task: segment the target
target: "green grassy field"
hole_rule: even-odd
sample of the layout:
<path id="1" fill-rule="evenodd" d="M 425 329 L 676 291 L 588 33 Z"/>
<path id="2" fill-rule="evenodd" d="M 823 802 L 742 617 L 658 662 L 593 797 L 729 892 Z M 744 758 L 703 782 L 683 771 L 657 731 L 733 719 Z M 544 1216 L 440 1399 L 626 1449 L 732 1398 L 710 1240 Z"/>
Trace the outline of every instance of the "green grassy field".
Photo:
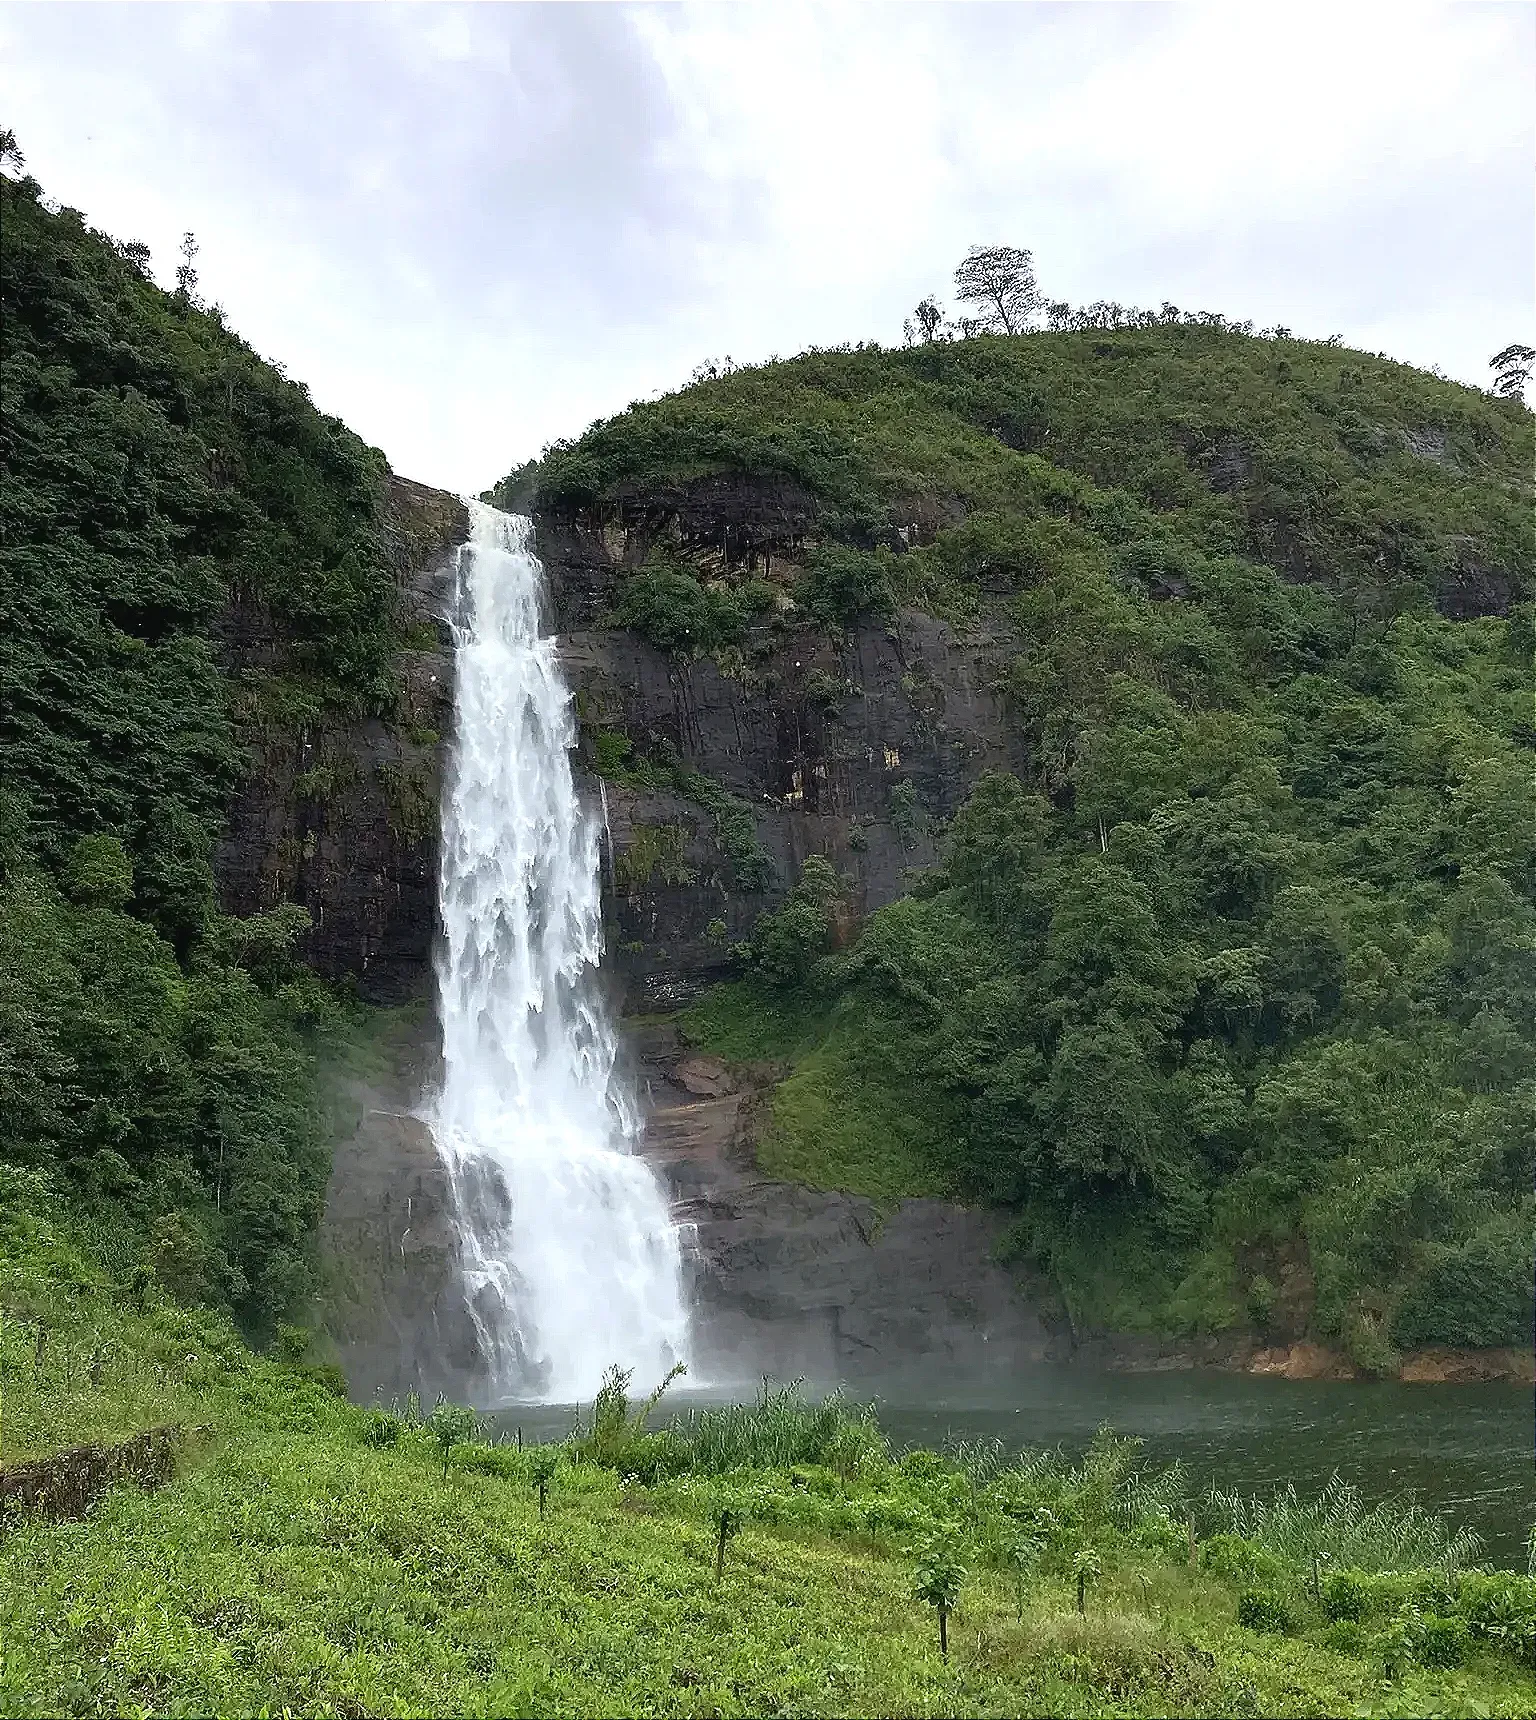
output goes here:
<path id="1" fill-rule="evenodd" d="M 1362 1509 L 1349 1497 L 1261 1506 L 1188 1495 L 1179 1476 L 1142 1469 L 1132 1444 L 1103 1435 L 1085 1457 L 1010 1460 L 987 1448 L 894 1456 L 871 1419 L 784 1393 L 750 1409 L 703 1412 L 671 1431 L 647 1432 L 642 1411 L 610 1391 L 557 1448 L 492 1444 L 466 1412 L 446 1454 L 417 1406 L 364 1410 L 339 1397 L 334 1369 L 254 1355 L 219 1316 L 170 1304 L 153 1284 L 113 1285 L 47 1218 L 27 1214 L 10 1188 L 3 1215 L 0 1455 L 5 1462 L 174 1420 L 204 1428 L 165 1487 L 117 1486 L 77 1520 L 5 1519 L 0 1547 L 0 1713 L 627 1714 L 1529 1714 L 1536 1711 L 1536 1581 L 1474 1568 L 1475 1548 L 1422 1512 Z M 936 1551 L 962 1567 L 944 1657 L 931 1607 L 913 1596 L 916 1571 Z M 730 1533 L 718 1576 L 722 1512 Z"/>
<path id="2" fill-rule="evenodd" d="M 446 1481 L 427 1450 L 371 1451 L 339 1412 L 314 1429 L 233 1433 L 175 1484 L 153 1495 L 123 1489 L 84 1522 L 27 1527 L 12 1533 L 0 1561 L 6 1644 L 0 1698 L 7 1713 L 128 1712 L 849 1714 L 1154 1714 L 1531 1713 L 1536 1679 L 1506 1659 L 1479 1652 L 1457 1671 L 1410 1666 L 1388 1680 L 1379 1653 L 1341 1653 L 1319 1627 L 1288 1637 L 1239 1627 L 1232 1583 L 1144 1549 L 1113 1560 L 1078 1615 L 1070 1578 L 1049 1574 L 1033 1583 L 1022 1612 L 1002 1575 L 981 1570 L 963 1585 L 943 1661 L 929 1609 L 912 1599 L 912 1561 L 853 1537 L 750 1524 L 730 1544 L 724 1577 L 715 1581 L 712 1527 L 599 1469 L 578 1466 L 563 1474 L 542 1522 L 527 1482 L 451 1467 Z"/>

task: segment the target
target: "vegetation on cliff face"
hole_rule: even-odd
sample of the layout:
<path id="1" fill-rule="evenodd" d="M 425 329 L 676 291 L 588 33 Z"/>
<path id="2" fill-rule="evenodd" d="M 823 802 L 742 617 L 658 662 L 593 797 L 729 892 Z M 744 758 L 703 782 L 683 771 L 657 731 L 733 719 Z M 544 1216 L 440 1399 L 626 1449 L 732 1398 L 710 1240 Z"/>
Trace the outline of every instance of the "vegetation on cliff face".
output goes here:
<path id="1" fill-rule="evenodd" d="M 821 353 L 718 377 L 600 424 L 520 477 L 546 509 L 578 510 L 653 533 L 651 562 L 620 585 L 615 612 L 672 649 L 711 649 L 710 615 L 744 628 L 826 627 L 905 603 L 1023 640 L 999 670 L 1032 762 L 1024 778 L 986 777 L 947 833 L 946 862 L 834 952 L 834 917 L 791 905 L 758 930 L 742 987 L 695 1010 L 694 1033 L 740 1054 L 795 1059 L 763 1148 L 769 1166 L 881 1195 L 941 1190 L 1013 1207 L 1017 1248 L 1052 1271 L 1085 1322 L 1191 1331 L 1242 1325 L 1342 1342 L 1364 1367 L 1389 1369 L 1400 1346 L 1523 1344 L 1530 1332 L 1536 965 L 1536 812 L 1531 723 L 1531 416 L 1524 407 L 1337 345 L 1170 323 Z M 727 483 L 772 500 L 709 538 L 686 503 Z M 762 605 L 729 598 L 768 578 L 791 598 L 754 624 Z"/>
<path id="2" fill-rule="evenodd" d="M 261 1325 L 301 1294 L 328 1161 L 314 1102 L 308 1041 L 327 999 L 289 954 L 306 916 L 292 907 L 243 923 L 216 912 L 211 857 L 229 795 L 245 769 L 238 719 L 245 704 L 376 709 L 390 693 L 387 669 L 396 644 L 394 580 L 382 563 L 378 514 L 384 461 L 245 345 L 197 298 L 192 274 L 171 294 L 149 280 L 143 248 L 118 244 L 42 201 L 35 181 L 0 179 L 0 313 L 6 327 L 0 397 L 0 1156 L 51 1180 L 55 1198 L 89 1215 L 102 1250 L 126 1273 L 137 1265 L 187 1298 L 224 1301 Z"/>

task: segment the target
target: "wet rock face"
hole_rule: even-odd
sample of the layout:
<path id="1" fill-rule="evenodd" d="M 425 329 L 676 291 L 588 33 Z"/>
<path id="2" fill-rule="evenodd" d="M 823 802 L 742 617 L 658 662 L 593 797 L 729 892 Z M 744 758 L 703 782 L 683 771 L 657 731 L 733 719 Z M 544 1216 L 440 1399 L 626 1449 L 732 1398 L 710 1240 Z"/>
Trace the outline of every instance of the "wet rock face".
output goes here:
<path id="1" fill-rule="evenodd" d="M 908 874 L 938 859 L 933 827 L 954 814 L 983 770 L 1022 768 L 1025 763 L 1001 684 L 1017 645 L 1000 603 L 967 635 L 914 610 L 891 621 L 866 621 L 837 639 L 790 633 L 766 656 L 726 668 L 710 656 L 691 660 L 658 649 L 634 634 L 600 626 L 624 571 L 642 554 L 649 525 L 588 527 L 540 520 L 539 544 L 590 761 L 593 736 L 623 736 L 639 757 L 673 757 L 746 807 L 768 864 L 766 881 L 744 880 L 721 845 L 713 811 L 689 794 L 609 783 L 592 786 L 605 797 L 611 846 L 607 857 L 611 955 L 636 1008 L 668 1008 L 725 974 L 729 945 L 747 936 L 759 913 L 781 901 L 808 855 L 825 855 L 849 880 L 852 921 L 904 894 Z M 759 549 L 757 567 L 772 569 L 774 550 Z M 745 530 L 733 513 L 719 531 Z"/>
<path id="2" fill-rule="evenodd" d="M 753 1163 L 752 1140 L 758 1092 L 736 1090 L 724 1065 L 686 1049 L 671 1025 L 635 1025 L 628 1036 L 649 1110 L 644 1152 L 671 1192 L 674 1215 L 683 1227 L 695 1318 L 695 1367 L 703 1379 L 753 1386 L 764 1373 L 824 1382 L 888 1375 L 901 1367 L 940 1364 L 951 1374 L 981 1376 L 1066 1355 L 1071 1348 L 1046 1286 L 996 1265 L 991 1257 L 1002 1228 L 993 1215 L 935 1200 L 911 1200 L 883 1219 L 870 1202 L 860 1197 L 766 1180 Z"/>
<path id="3" fill-rule="evenodd" d="M 436 1081 L 437 1033 L 430 1009 L 423 1007 L 387 1019 L 369 1053 L 331 1072 L 329 1098 L 335 1123 L 332 1171 L 320 1237 L 327 1281 L 323 1304 L 323 1324 L 336 1345 L 354 1397 L 366 1400 L 378 1392 L 390 1399 L 416 1389 L 429 1404 L 438 1391 L 459 1399 L 473 1395 L 484 1372 L 479 1342 L 464 1297 L 450 1184 L 427 1126 L 417 1114 L 424 1091 Z"/>
<path id="4" fill-rule="evenodd" d="M 289 900 L 307 907 L 314 923 L 303 953 L 327 977 L 353 976 L 368 1000 L 391 1003 L 430 992 L 432 940 L 435 934 L 439 813 L 443 759 L 452 724 L 453 668 L 445 621 L 452 596 L 453 550 L 468 532 L 466 512 L 458 499 L 391 476 L 385 498 L 384 545 L 396 578 L 403 623 L 415 643 L 396 658 L 400 695 L 394 718 L 327 719 L 297 724 L 254 711 L 244 728 L 254 765 L 232 804 L 214 864 L 225 911 L 246 916 Z M 224 630 L 225 652 L 236 670 L 280 670 L 284 645 L 258 610 L 235 607 Z"/>

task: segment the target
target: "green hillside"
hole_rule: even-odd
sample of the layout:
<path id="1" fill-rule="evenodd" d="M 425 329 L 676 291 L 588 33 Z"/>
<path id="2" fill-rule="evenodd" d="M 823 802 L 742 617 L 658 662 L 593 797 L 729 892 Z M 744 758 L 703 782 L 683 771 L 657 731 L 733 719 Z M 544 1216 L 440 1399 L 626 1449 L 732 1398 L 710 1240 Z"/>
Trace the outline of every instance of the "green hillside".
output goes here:
<path id="1" fill-rule="evenodd" d="M 1129 1442 L 1102 1434 L 1079 1462 L 1048 1453 L 893 1451 L 870 1416 L 780 1391 L 647 1432 L 643 1408 L 610 1388 L 565 1441 L 526 1447 L 462 1409 L 358 1408 L 338 1399 L 327 1371 L 253 1356 L 217 1314 L 174 1306 L 154 1284 L 128 1295 L 104 1282 L 65 1225 L 28 1210 L 24 1181 L 0 1170 L 0 1288 L 13 1315 L 0 1325 L 4 1458 L 174 1419 L 187 1429 L 158 1485 L 115 1487 L 85 1510 L 0 1515 L 0 1702 L 6 1714 L 921 1715 L 1529 1715 L 1536 1698 L 1536 1579 L 1476 1565 L 1476 1541 L 1421 1510 L 1364 1506 L 1351 1492 L 1259 1502 L 1193 1491 L 1178 1470 L 1152 1470 Z M 953 1603 L 942 1655 L 930 1597 L 943 1578 Z M 67 1456 L 30 1473 L 66 1476 Z"/>
<path id="2" fill-rule="evenodd" d="M 1109 1327 L 1197 1332 L 1238 1325 L 1338 1341 L 1365 1367 L 1387 1369 L 1406 1345 L 1523 1345 L 1530 1332 L 1536 950 L 1536 792 L 1532 772 L 1532 415 L 1523 407 L 1339 345 L 1244 333 L 1210 320 L 825 352 L 716 377 L 597 425 L 503 485 L 550 515 L 643 522 L 725 477 L 779 499 L 784 526 L 716 535 L 664 530 L 615 595 L 612 616 L 669 649 L 748 662 L 788 631 L 836 629 L 910 605 L 1023 642 L 1000 671 L 1031 768 L 982 781 L 946 833 L 946 861 L 834 951 L 838 880 L 818 867 L 743 953 L 743 981 L 692 1011 L 692 1034 L 730 1056 L 791 1058 L 761 1153 L 766 1168 L 877 1196 L 943 1191 L 1011 1208 L 1017 1251 L 1054 1272 L 1075 1318 Z M 793 578 L 788 612 L 762 576 Z"/>
<path id="3" fill-rule="evenodd" d="M 332 1004 L 288 953 L 306 917 L 295 908 L 240 922 L 216 912 L 211 858 L 231 791 L 246 769 L 240 728 L 269 714 L 299 722 L 329 706 L 368 711 L 386 695 L 385 667 L 397 645 L 393 585 L 378 544 L 383 460 L 249 349 L 194 292 L 165 293 L 148 278 L 145 253 L 88 229 L 78 213 L 45 205 L 35 181 L 0 179 L 0 313 L 6 330 L 0 384 L 0 1008 L 0 1159 L 44 1177 L 54 1199 L 88 1218 L 100 1249 L 121 1273 L 152 1272 L 184 1297 L 226 1303 L 259 1328 L 304 1295 L 329 1156 L 312 1080 L 311 1038 Z"/>

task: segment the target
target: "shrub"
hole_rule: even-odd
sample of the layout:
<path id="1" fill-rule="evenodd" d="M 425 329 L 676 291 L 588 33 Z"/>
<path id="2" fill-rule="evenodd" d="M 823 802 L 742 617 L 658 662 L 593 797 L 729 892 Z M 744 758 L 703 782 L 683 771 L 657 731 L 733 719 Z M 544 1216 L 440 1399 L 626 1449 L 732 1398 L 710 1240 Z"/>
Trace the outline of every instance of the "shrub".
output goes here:
<path id="1" fill-rule="evenodd" d="M 294 1363 L 301 1362 L 308 1352 L 311 1342 L 311 1334 L 308 1328 L 297 1324 L 279 1323 L 276 1334 L 278 1355 L 285 1361 Z"/>
<path id="2" fill-rule="evenodd" d="M 653 1487 L 663 1480 L 686 1472 L 690 1466 L 690 1454 L 686 1441 L 671 1429 L 634 1433 L 623 1449 L 620 1460 L 616 1465 L 622 1475 L 644 1486 Z"/>
<path id="3" fill-rule="evenodd" d="M 297 1371 L 329 1395 L 339 1400 L 345 1400 L 348 1395 L 349 1385 L 344 1371 L 339 1364 L 328 1362 L 302 1365 Z"/>
<path id="4" fill-rule="evenodd" d="M 1411 1615 L 1407 1621 L 1406 1636 L 1412 1657 L 1422 1666 L 1445 1669 L 1458 1667 L 1464 1662 L 1468 1646 L 1469 1632 L 1465 1619 L 1432 1614 Z"/>
<path id="5" fill-rule="evenodd" d="M 377 1406 L 368 1411 L 364 1419 L 363 1434 L 365 1443 L 376 1449 L 387 1449 L 397 1445 L 404 1426 L 399 1417 Z"/>
<path id="6" fill-rule="evenodd" d="M 541 1445 L 533 1448 L 528 1457 L 527 1464 L 529 1474 L 537 1492 L 539 1507 L 539 1514 L 542 1520 L 546 1513 L 547 1489 L 560 1464 L 562 1453 L 560 1447 L 555 1445 Z"/>
<path id="7" fill-rule="evenodd" d="M 1472 1634 L 1532 1665 L 1536 1665 L 1536 1579 L 1502 1571 L 1474 1571 L 1463 1574 L 1458 1583 L 1458 1612 L 1467 1619 Z"/>
<path id="8" fill-rule="evenodd" d="M 830 863 L 819 855 L 806 859 L 800 877 L 783 908 L 759 918 L 750 942 L 751 959 L 760 972 L 774 984 L 787 988 L 805 983 L 815 962 L 830 948 L 836 906 L 842 894 L 842 881 Z"/>
<path id="9" fill-rule="evenodd" d="M 1027 1530 L 1014 1535 L 1008 1544 L 1007 1557 L 1014 1579 L 1018 1616 L 1022 1622 L 1024 1598 L 1039 1565 L 1046 1543 L 1044 1535 L 1033 1530 Z"/>
<path id="10" fill-rule="evenodd" d="M 98 834 L 82 837 L 75 845 L 70 858 L 68 873 L 69 895 L 79 906 L 121 910 L 133 896 L 134 883 L 132 863 L 121 842 L 116 837 Z"/>
<path id="11" fill-rule="evenodd" d="M 629 737 L 621 731 L 609 730 L 597 730 L 591 740 L 594 768 L 598 775 L 606 777 L 621 776 L 626 769 L 633 750 L 633 744 Z"/>
<path id="12" fill-rule="evenodd" d="M 440 1400 L 427 1420 L 426 1425 L 440 1451 L 443 1479 L 447 1477 L 450 1457 L 454 1447 L 473 1438 L 478 1428 L 479 1418 L 472 1408 Z"/>
<path id="13" fill-rule="evenodd" d="M 752 618 L 774 603 L 773 589 L 762 581 L 750 581 L 740 586 L 704 585 L 690 569 L 655 561 L 623 582 L 614 611 L 615 622 L 634 631 L 665 651 L 692 654 L 706 653 L 741 641 Z"/>
<path id="14" fill-rule="evenodd" d="M 947 1658 L 947 1624 L 965 1576 L 964 1566 L 959 1561 L 957 1544 L 951 1535 L 939 1535 L 930 1540 L 921 1551 L 913 1585 L 914 1597 L 932 1606 L 938 1615 L 941 1655 Z"/>
<path id="15" fill-rule="evenodd" d="M 1248 1540 L 1234 1534 L 1220 1533 L 1206 1539 L 1199 1549 L 1200 1562 L 1207 1569 L 1231 1581 L 1249 1583 L 1272 1583 L 1282 1577 L 1284 1562 L 1274 1554 Z"/>
<path id="16" fill-rule="evenodd" d="M 1326 1616 L 1332 1621 L 1361 1621 L 1369 1615 L 1371 1597 L 1367 1582 L 1360 1573 L 1352 1571 L 1334 1571 L 1321 1583 L 1321 1605 Z"/>
<path id="17" fill-rule="evenodd" d="M 631 1416 L 628 1390 L 633 1371 L 611 1366 L 606 1372 L 594 1402 L 591 1424 L 579 1437 L 577 1448 L 583 1459 L 653 1486 L 666 1475 L 680 1473 L 688 1467 L 688 1457 L 678 1436 L 669 1431 L 650 1433 L 645 1426 L 649 1416 L 673 1381 L 687 1372 L 685 1364 L 679 1363 L 672 1368 L 642 1406 Z"/>
<path id="18" fill-rule="evenodd" d="M 1292 1618 L 1283 1598 L 1273 1590 L 1248 1589 L 1239 1598 L 1237 1610 L 1238 1622 L 1246 1628 L 1260 1632 L 1282 1634 L 1292 1629 Z"/>
<path id="19" fill-rule="evenodd" d="M 903 848 L 910 848 L 918 831 L 922 815 L 922 808 L 918 798 L 916 788 L 910 780 L 902 780 L 893 785 L 889 798 L 890 821 Z"/>
<path id="20" fill-rule="evenodd" d="M 852 623 L 863 613 L 888 614 L 894 607 L 892 587 L 895 559 L 889 550 L 870 552 L 828 543 L 814 550 L 806 573 L 797 585 L 796 596 L 801 606 L 823 627 L 839 628 Z"/>
<path id="21" fill-rule="evenodd" d="M 1362 1658 L 1368 1651 L 1367 1637 L 1362 1625 L 1353 1619 L 1343 1618 L 1332 1622 L 1323 1633 L 1322 1642 L 1336 1652 Z"/>

